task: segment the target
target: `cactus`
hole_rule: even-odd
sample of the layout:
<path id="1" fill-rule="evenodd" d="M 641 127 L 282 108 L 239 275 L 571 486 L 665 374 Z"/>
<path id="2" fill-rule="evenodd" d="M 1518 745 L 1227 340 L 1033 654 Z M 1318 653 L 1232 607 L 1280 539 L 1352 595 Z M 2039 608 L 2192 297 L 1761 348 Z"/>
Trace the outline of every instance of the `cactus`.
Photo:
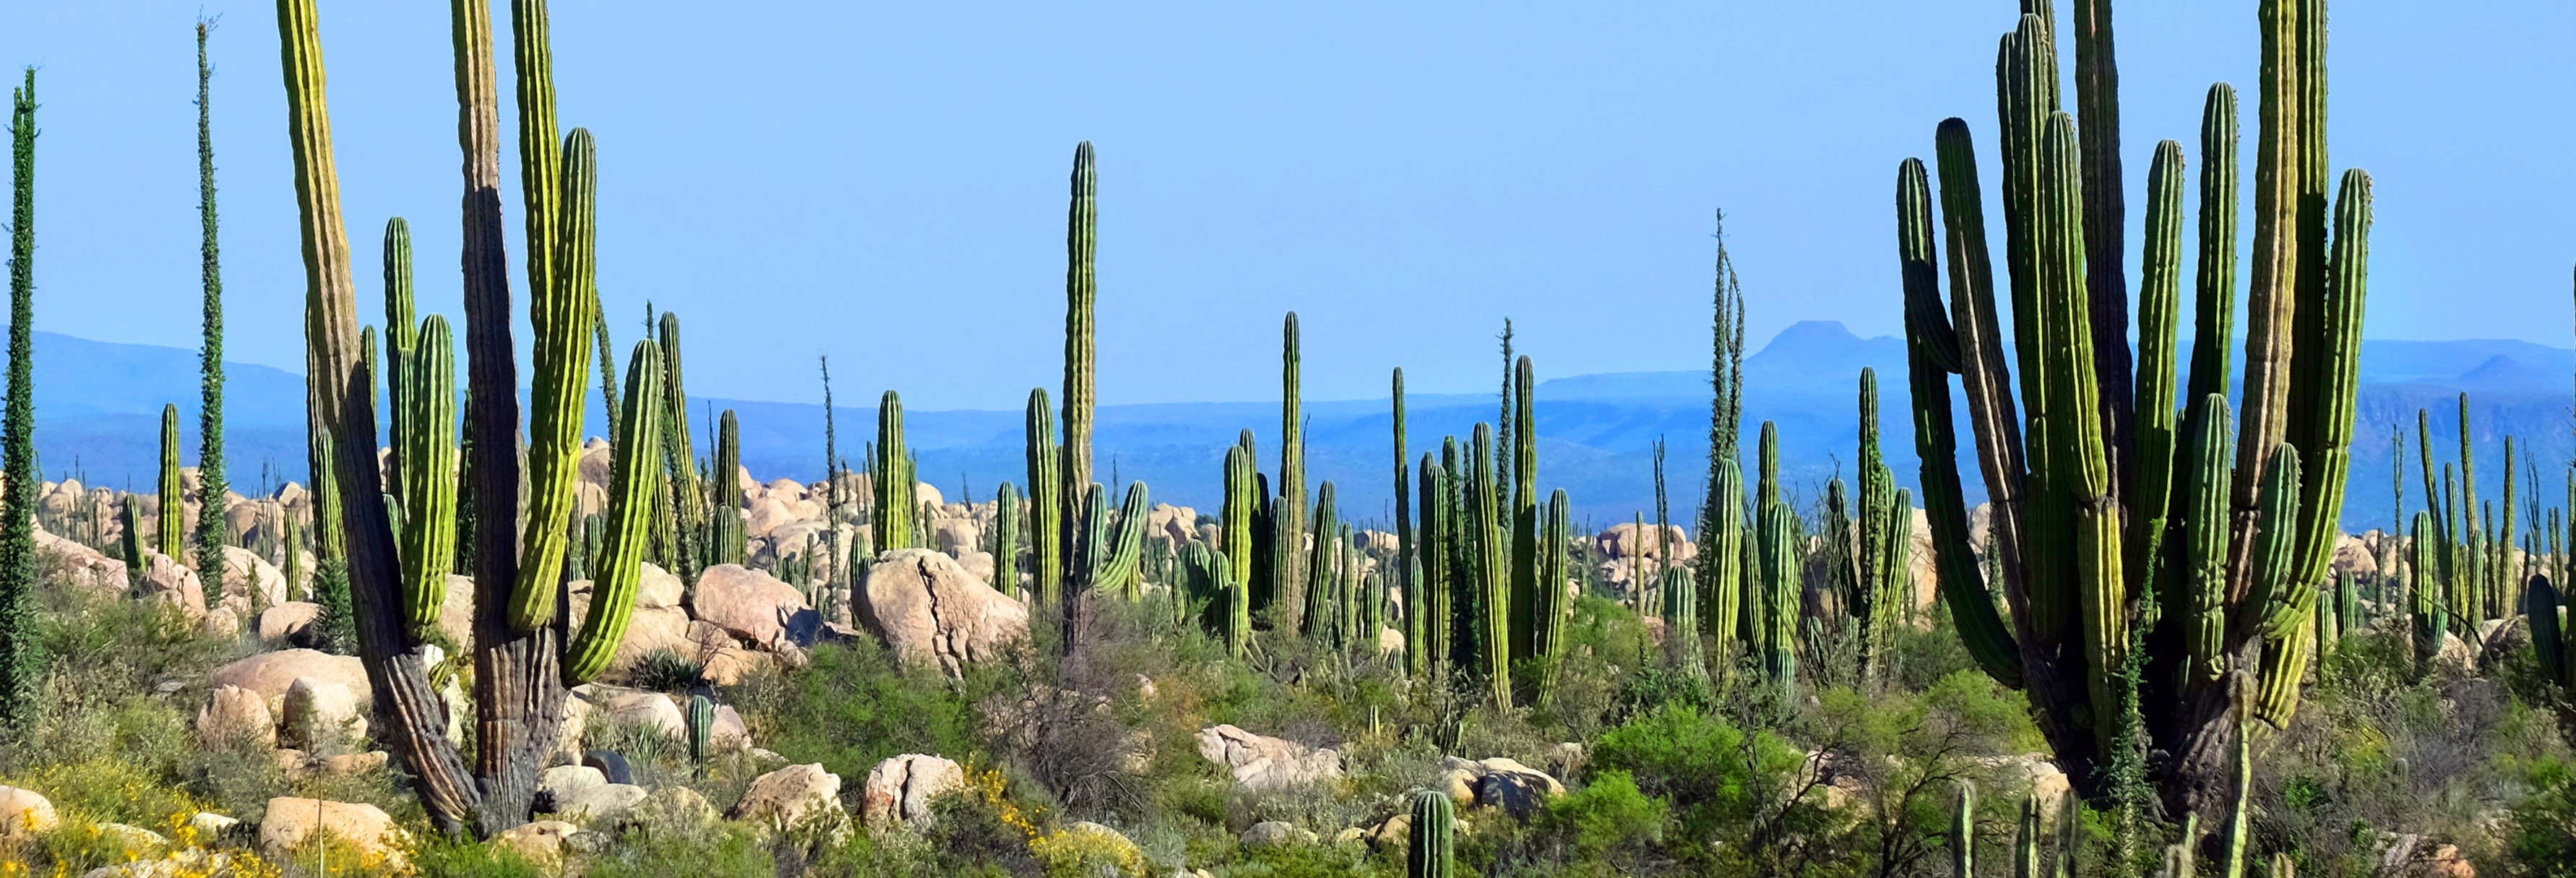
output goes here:
<path id="1" fill-rule="evenodd" d="M 1795 682 L 1800 578 L 1796 541 L 1798 527 L 1794 511 L 1786 503 L 1775 501 L 1763 508 L 1758 534 L 1759 581 L 1754 591 L 1758 593 L 1757 646 L 1769 687 L 1782 698 L 1787 697 Z"/>
<path id="2" fill-rule="evenodd" d="M 1545 702 L 1551 699 L 1557 678 L 1556 665 L 1563 658 L 1566 628 L 1573 622 L 1573 604 L 1567 586 L 1571 570 L 1569 551 L 1573 538 L 1568 494 L 1560 488 L 1551 493 L 1537 536 L 1539 563 L 1529 601 L 1529 635 L 1534 657 L 1540 660 L 1540 676 L 1536 682 L 1538 701 Z M 1667 572 L 1682 572 L 1678 567 L 1666 567 Z M 1525 440 L 1534 438 L 1529 432 L 1522 433 Z M 1684 589 L 1694 587 L 1685 580 Z"/>
<path id="3" fill-rule="evenodd" d="M 431 315 L 422 321 L 404 362 L 392 409 L 401 413 L 395 444 L 407 464 L 400 472 L 406 513 L 400 533 L 404 617 L 414 638 L 426 636 L 439 622 L 456 540 L 456 500 L 457 424 L 453 342 L 449 326 L 443 316 Z"/>
<path id="4" fill-rule="evenodd" d="M 159 509 L 156 551 L 184 564 L 185 516 L 184 496 L 180 462 L 181 457 L 179 415 L 175 404 L 165 404 L 161 419 L 159 483 Z M 207 507 L 202 517 L 221 515 L 218 507 Z M 214 575 L 219 575 L 221 568 L 210 568 Z"/>
<path id="5" fill-rule="evenodd" d="M 734 410 L 726 408 L 719 417 L 716 457 L 712 475 L 713 500 L 711 513 L 710 560 L 712 564 L 743 564 L 747 559 L 747 525 L 743 517 L 744 496 L 740 481 L 740 444 L 738 423 Z"/>
<path id="6" fill-rule="evenodd" d="M 664 541 L 672 547 L 672 571 L 685 582 L 694 580 L 702 562 L 700 540 L 708 515 L 687 417 L 688 405 L 683 383 L 679 323 L 676 313 L 667 311 L 661 315 L 658 336 L 665 374 L 659 404 L 663 406 L 661 440 L 655 452 L 665 459 L 667 486 L 667 514 L 659 521 L 669 532 Z M 579 391 L 571 395 L 577 400 Z"/>
<path id="7" fill-rule="evenodd" d="M 1502 506 L 1504 489 L 1495 470 L 1492 427 L 1479 422 L 1473 430 L 1466 454 L 1470 473 L 1463 488 L 1465 573 L 1474 601 L 1471 648 L 1473 669 L 1483 676 L 1491 706 L 1505 709 L 1511 705 L 1509 559 L 1505 547 L 1512 529 L 1504 522 Z"/>
<path id="8" fill-rule="evenodd" d="M 1740 284 L 1727 251 L 1721 212 L 1716 221 L 1717 252 L 1714 265 L 1711 380 L 1712 392 L 1706 492 L 1697 518 L 1701 544 L 1696 578 L 1707 593 L 1702 603 L 1703 629 L 1714 638 L 1718 666 L 1732 668 L 1743 611 L 1747 521 L 1742 468 L 1738 450 L 1740 432 L 1744 303 Z"/>
<path id="9" fill-rule="evenodd" d="M 1687 677 L 1704 680 L 1708 674 L 1699 625 L 1697 586 L 1687 568 L 1673 567 L 1665 570 L 1661 576 L 1662 617 L 1665 627 L 1665 639 L 1674 662 Z"/>
<path id="10" fill-rule="evenodd" d="M 1057 475 L 1062 457 L 1053 437 L 1048 395 L 1042 387 L 1031 390 L 1025 416 L 1025 452 L 1029 497 L 1032 558 L 1030 565 L 1030 603 L 1032 607 L 1052 607 L 1059 601 L 1064 583 L 1067 544 L 1058 536 L 1064 532 L 1064 520 L 1068 511 L 1059 494 L 1063 487 Z"/>
<path id="11" fill-rule="evenodd" d="M 1438 679 L 1449 671 L 1458 642 L 1454 637 L 1458 594 L 1454 570 L 1455 542 L 1460 538 L 1449 475 L 1428 451 L 1419 458 L 1417 486 L 1420 515 L 1417 537 L 1418 553 L 1413 574 L 1421 579 L 1421 603 L 1408 605 L 1406 612 L 1422 616 L 1420 652 L 1424 653 L 1425 672 Z"/>
<path id="12" fill-rule="evenodd" d="M 1950 835 L 1954 876 L 1965 878 L 1974 875 L 1974 833 L 1975 789 L 1973 783 L 1964 779 L 1959 782 Z"/>
<path id="13" fill-rule="evenodd" d="M 2448 582 L 2442 575 L 2439 559 L 2442 549 L 2431 511 L 2418 511 L 2412 527 L 2410 543 L 2413 554 L 2410 573 L 2411 611 L 2411 635 L 2418 664 L 2428 666 L 2433 657 L 2440 652 L 2443 638 L 2448 635 Z"/>
<path id="14" fill-rule="evenodd" d="M 531 357 L 534 368 L 527 446 L 529 504 L 509 620 L 515 631 L 529 633 L 553 620 L 577 484 L 583 414 L 580 401 L 591 358 L 586 331 L 596 304 L 592 272 L 596 218 L 594 146 L 588 131 L 576 128 L 568 134 L 559 153 L 546 141 L 531 151 L 530 133 L 522 131 L 522 164 L 561 165 L 562 184 L 551 181 L 527 193 L 531 248 L 528 267 L 532 291 L 530 306 L 536 334 Z M 658 445 L 618 445 L 624 457 L 653 455 Z M 539 227 L 551 220 L 562 226 L 550 235 Z M 654 375 L 651 382 L 658 388 L 664 376 Z M 619 436 L 628 435 L 622 422 Z"/>
<path id="15" fill-rule="evenodd" d="M 1406 857 L 1406 878 L 1453 878 L 1456 874 L 1453 845 L 1454 803 L 1445 792 L 1422 790 L 1412 794 Z"/>
<path id="16" fill-rule="evenodd" d="M 1221 510 L 1218 549 L 1227 555 L 1229 562 L 1228 579 L 1235 582 L 1248 582 L 1251 578 L 1256 507 L 1260 499 L 1255 461 L 1248 436 L 1226 450 L 1223 471 L 1223 504 Z"/>
<path id="17" fill-rule="evenodd" d="M 703 694 L 695 694 L 690 697 L 689 710 L 690 756 L 700 776 L 704 775 L 706 764 L 712 752 L 712 743 L 715 721 L 715 710 L 711 699 Z"/>
<path id="18" fill-rule="evenodd" d="M 1235 566 L 1224 551 L 1219 550 L 1210 552 L 1210 568 L 1213 590 L 1223 612 L 1222 636 L 1229 654 L 1237 660 L 1249 656 L 1252 643 L 1251 598 L 1248 581 L 1234 577 Z"/>
<path id="19" fill-rule="evenodd" d="M 1899 173 L 1900 260 L 1905 269 L 1918 450 L 1938 549 L 1963 544 L 1965 509 L 1950 496 L 1958 477 L 1944 452 L 1949 373 L 1958 372 L 1970 404 L 1980 471 L 1995 502 L 2000 582 L 2010 626 L 1993 619 L 1993 597 L 1969 565 L 1944 565 L 1943 586 L 1972 654 L 2000 681 L 2027 686 L 2043 733 L 2082 791 L 2091 794 L 2121 717 L 2113 683 L 2137 623 L 2150 647 L 2146 702 L 2186 705 L 2151 725 L 2148 749 L 2173 754 L 2156 778 L 2174 812 L 2211 811 L 2236 705 L 2213 671 L 2229 656 L 2260 655 L 2253 717 L 2275 727 L 2289 723 L 2300 678 L 2314 646 L 2313 588 L 2325 578 L 2348 470 L 2367 262 L 2369 177 L 2348 171 L 2333 204 L 2331 251 L 2323 142 L 2323 0 L 2265 0 L 2262 117 L 2241 438 L 2232 462 L 2223 447 L 2223 403 L 2205 402 L 2228 388 L 2225 315 L 2233 307 L 2233 95 L 2212 89 L 2203 123 L 2205 155 L 2195 357 L 2183 389 L 2196 403 L 2191 422 L 2172 432 L 2174 336 L 2178 330 L 2181 177 L 2179 146 L 2160 145 L 2150 174 L 2139 330 L 2144 354 L 2134 375 L 2127 369 L 2126 293 L 2103 270 L 2114 254 L 2088 252 L 2109 194 L 2073 117 L 2060 111 L 2050 25 L 2026 14 L 1998 52 L 2012 341 L 2007 348 L 1987 262 L 1976 170 L 1964 122 L 1944 121 L 1936 137 L 1951 255 L 1951 308 L 1939 303 L 1920 173 L 1911 161 Z M 2114 109 L 2097 93 L 2084 101 L 2089 123 L 2109 126 Z M 2132 620 L 2129 595 L 2151 595 L 2168 611 Z"/>
<path id="20" fill-rule="evenodd" d="M 1099 525 L 1084 518 L 1085 492 L 1093 483 L 1092 426 L 1096 388 L 1094 331 L 1096 228 L 1096 170 L 1093 144 L 1085 140 L 1077 146 L 1071 178 L 1067 228 L 1066 312 L 1060 461 L 1056 501 L 1064 511 L 1057 523 L 1066 556 L 1079 556 L 1078 542 L 1086 531 Z M 1085 588 L 1100 584 L 1095 581 L 1081 584 Z"/>
<path id="21" fill-rule="evenodd" d="M 23 85 L 13 91 L 10 130 L 12 142 L 12 188 L 8 386 L 5 420 L 0 425 L 0 509 L 25 510 L 33 508 L 38 477 L 33 440 L 32 330 L 35 124 L 34 68 L 28 67 Z M 42 653 L 35 626 L 33 601 L 38 577 L 33 515 L 9 514 L 0 523 L 0 738 L 17 741 L 33 720 L 34 679 L 41 669 Z"/>
<path id="22" fill-rule="evenodd" d="M 399 393 L 406 387 L 406 371 L 417 344 L 411 243 L 407 220 L 394 216 L 387 221 L 382 247 L 385 306 L 385 366 L 387 386 Z M 397 500 L 409 502 L 404 492 L 408 483 L 404 470 L 407 427 L 405 406 L 397 403 L 388 407 L 387 420 L 393 441 L 389 444 L 385 477 Z"/>
<path id="23" fill-rule="evenodd" d="M 223 391 L 224 387 L 222 290 L 218 238 L 218 216 L 210 122 L 210 67 L 205 49 L 212 22 L 202 18 L 196 24 L 198 75 L 198 163 L 200 190 L 202 308 L 200 365 L 201 391 L 198 500 L 202 510 L 223 510 L 228 489 L 224 456 Z M 222 549 L 232 540 L 226 515 L 200 515 L 195 542 L 199 570 L 222 570 L 224 561 Z"/>
<path id="24" fill-rule="evenodd" d="M 1274 543 L 1291 548 L 1273 553 L 1284 562 L 1271 571 L 1272 582 L 1266 590 L 1280 614 L 1278 624 L 1289 630 L 1302 630 L 1303 600 L 1297 589 L 1306 583 L 1297 548 L 1305 545 L 1307 535 L 1304 427 L 1301 414 L 1301 363 L 1299 323 L 1295 311 L 1286 314 L 1283 324 L 1282 382 L 1283 388 L 1281 436 L 1283 444 L 1277 489 L 1279 515 L 1274 525 Z"/>
<path id="25" fill-rule="evenodd" d="M 1086 492 L 1086 510 L 1081 519 L 1084 523 L 1071 563 L 1073 575 L 1065 600 L 1078 602 L 1085 593 L 1104 588 L 1119 588 L 1123 599 L 1134 601 L 1139 595 L 1137 582 L 1145 541 L 1149 504 L 1147 488 L 1142 481 L 1130 483 L 1114 525 L 1109 515 L 1106 489 L 1095 483 Z"/>
<path id="26" fill-rule="evenodd" d="M 2566 621 L 2561 619 L 2562 595 L 2546 575 L 2531 576 L 2523 601 L 2528 618 L 2539 676 L 2567 736 L 2576 740 L 2576 648 L 2570 645 Z"/>
<path id="27" fill-rule="evenodd" d="M 1020 500 L 1014 483 L 1004 481 L 997 487 L 995 501 L 994 540 L 991 550 L 994 561 L 996 589 L 1016 599 L 1022 597 L 1019 579 L 1019 548 L 1021 544 L 1021 519 Z"/>
<path id="28" fill-rule="evenodd" d="M 590 609 L 564 649 L 563 677 L 566 686 L 589 682 L 608 667 L 629 620 L 639 586 L 642 560 L 651 529 L 655 498 L 661 494 L 663 466 L 644 450 L 660 447 L 658 432 L 664 428 L 661 383 L 664 374 L 657 346 L 652 341 L 638 341 L 631 356 L 623 396 L 625 402 L 614 447 L 627 452 L 613 456 L 607 531 Z"/>
<path id="29" fill-rule="evenodd" d="M 1540 633 L 1539 606 L 1540 572 L 1536 439 L 1534 431 L 1533 390 L 1535 383 L 1531 361 L 1524 355 L 1516 361 L 1512 375 L 1512 414 L 1503 439 L 1511 461 L 1511 493 L 1502 496 L 1510 503 L 1507 513 L 1510 553 L 1509 618 L 1511 626 L 1510 657 L 1515 663 L 1537 657 L 1541 652 L 1536 636 Z M 1643 594 L 1646 584 L 1641 578 L 1634 585 Z M 1545 692 L 1544 680 L 1535 680 L 1540 691 Z"/>
<path id="30" fill-rule="evenodd" d="M 875 546 L 880 552 L 916 546 L 918 507 L 916 473 L 906 444 L 901 399 L 896 391 L 888 390 L 883 394 L 878 412 L 877 439 L 871 459 L 872 516 L 870 531 Z"/>
<path id="31" fill-rule="evenodd" d="M 2021 804 L 2015 840 L 2014 878 L 2039 878 L 2040 858 L 2039 834 L 2040 830 L 2040 799 L 2035 791 L 2026 797 Z"/>

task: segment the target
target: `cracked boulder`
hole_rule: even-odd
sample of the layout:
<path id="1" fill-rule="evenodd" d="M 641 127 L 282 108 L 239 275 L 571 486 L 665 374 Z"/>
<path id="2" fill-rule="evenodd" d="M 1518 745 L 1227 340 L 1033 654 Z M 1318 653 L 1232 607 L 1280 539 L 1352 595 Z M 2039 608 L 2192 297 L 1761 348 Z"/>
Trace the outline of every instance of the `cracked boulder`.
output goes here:
<path id="1" fill-rule="evenodd" d="M 853 602 L 858 621 L 908 663 L 933 662 L 952 677 L 959 674 L 964 664 L 999 656 L 1010 644 L 1028 636 L 1029 611 L 1019 602 L 994 590 L 946 554 L 926 549 L 901 549 L 882 554 L 873 565 Z"/>

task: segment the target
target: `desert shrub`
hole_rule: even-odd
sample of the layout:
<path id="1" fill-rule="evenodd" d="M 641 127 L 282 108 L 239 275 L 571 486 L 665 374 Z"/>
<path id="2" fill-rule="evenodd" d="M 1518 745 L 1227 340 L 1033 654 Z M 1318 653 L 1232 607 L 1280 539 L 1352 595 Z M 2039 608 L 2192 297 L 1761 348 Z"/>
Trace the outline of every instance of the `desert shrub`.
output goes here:
<path id="1" fill-rule="evenodd" d="M 2569 878 L 2576 875 L 2576 763 L 2554 759 L 2536 762 L 2526 777 L 2534 793 L 2512 807 L 2502 826 L 2503 844 L 2511 861 L 2505 874 L 2533 878 Z"/>
<path id="2" fill-rule="evenodd" d="M 704 671 L 703 663 L 666 646 L 649 651 L 639 658 L 629 671 L 630 682 L 634 687 L 651 691 L 686 695 L 699 683 Z"/>
<path id="3" fill-rule="evenodd" d="M 547 870 L 530 862 L 514 850 L 503 846 L 430 833 L 420 837 L 411 852 L 411 860 L 419 874 L 444 878 L 541 878 L 549 874 Z"/>
<path id="4" fill-rule="evenodd" d="M 1643 794 L 1629 773 L 1614 770 L 1595 773 L 1585 787 L 1551 801 L 1535 822 L 1534 831 L 1559 851 L 1560 859 L 1631 861 L 1644 854 L 1646 847 L 1660 838 L 1669 813 L 1666 802 Z"/>
<path id="5" fill-rule="evenodd" d="M 620 830 L 587 859 L 590 878 L 652 878 L 674 874 L 674 864 L 685 864 L 685 873 L 693 878 L 770 878 L 780 873 L 776 860 L 750 827 L 737 824 L 719 824 L 695 831 L 675 832 L 636 827 Z"/>
<path id="6" fill-rule="evenodd" d="M 753 739 L 794 763 L 821 762 L 828 770 L 846 777 L 862 776 L 883 759 L 906 753 L 936 754 L 965 763 L 985 753 L 981 726 L 968 697 L 935 669 L 902 666 L 892 653 L 869 637 L 814 646 L 808 668 L 759 674 L 729 693 L 751 729 Z"/>

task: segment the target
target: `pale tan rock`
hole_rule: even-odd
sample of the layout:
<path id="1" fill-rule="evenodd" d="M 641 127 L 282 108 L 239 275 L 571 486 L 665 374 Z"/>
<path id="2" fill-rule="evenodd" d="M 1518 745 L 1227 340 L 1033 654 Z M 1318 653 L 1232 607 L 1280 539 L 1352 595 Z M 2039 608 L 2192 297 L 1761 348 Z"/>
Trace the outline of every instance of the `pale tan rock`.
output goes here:
<path id="1" fill-rule="evenodd" d="M 931 802 L 937 795 L 965 788 L 965 776 L 961 767 L 953 761 L 933 755 L 903 754 L 882 761 L 868 772 L 863 789 L 862 823 L 872 829 L 887 829 L 901 824 L 916 825 L 926 822 L 931 816 Z"/>
<path id="2" fill-rule="evenodd" d="M 521 825 L 504 831 L 492 840 L 493 846 L 510 849 L 532 864 L 550 868 L 561 866 L 566 839 L 582 831 L 577 825 L 560 820 L 540 820 Z"/>
<path id="3" fill-rule="evenodd" d="M 924 549 L 906 549 L 885 553 L 872 565 L 859 593 L 853 596 L 854 616 L 907 662 L 933 663 L 952 676 L 960 675 L 965 664 L 999 656 L 1010 645 L 1028 636 L 1028 610 L 1019 602 L 992 589 L 945 554 Z"/>
<path id="4" fill-rule="evenodd" d="M 283 645 L 302 636 L 319 617 L 322 611 L 321 604 L 301 601 L 289 601 L 272 606 L 260 613 L 258 620 L 258 633 L 263 641 L 272 645 Z"/>
<path id="5" fill-rule="evenodd" d="M 839 799 L 842 780 L 816 763 L 784 767 L 764 774 L 755 779 L 728 815 L 735 819 L 758 822 L 774 826 L 794 826 L 829 815 L 846 814 Z"/>
<path id="6" fill-rule="evenodd" d="M 770 575 L 734 564 L 711 566 L 701 573 L 697 586 L 689 598 L 689 608 L 694 618 L 719 626 L 734 637 L 754 647 L 768 648 L 788 641 L 792 632 L 804 637 L 819 626 L 819 617 L 808 608 L 803 593 Z"/>
<path id="7" fill-rule="evenodd" d="M 308 677 L 299 677 L 292 681 L 282 701 L 280 741 L 288 745 L 319 753 L 334 754 L 352 737 L 363 736 L 367 723 L 359 711 L 357 697 L 347 684 Z"/>
<path id="8" fill-rule="evenodd" d="M 371 703 L 371 689 L 362 661 L 354 656 L 340 656 L 309 649 L 290 649 L 252 655 L 217 668 L 208 679 L 212 686 L 233 685 L 259 693 L 269 704 L 272 714 L 284 717 L 286 693 L 298 678 L 311 678 L 317 681 L 338 683 L 348 688 L 361 708 Z"/>
<path id="9" fill-rule="evenodd" d="M 409 834 L 397 826 L 388 813 L 373 805 L 279 796 L 268 801 L 259 829 L 260 849 L 265 857 L 281 862 L 290 861 L 297 849 L 324 832 L 395 870 L 404 867 Z"/>
<path id="10" fill-rule="evenodd" d="M 196 715 L 195 728 L 201 742 L 212 750 L 244 743 L 264 748 L 277 746 L 277 733 L 275 719 L 265 698 L 250 690 L 235 685 L 219 685 L 210 690 L 207 702 Z"/>
<path id="11" fill-rule="evenodd" d="M 36 834 L 48 831 L 61 824 L 57 810 L 47 797 L 30 790 L 0 785 L 0 838 L 10 838 L 25 834 Z"/>
<path id="12" fill-rule="evenodd" d="M 1317 749 L 1293 742 L 1250 733 L 1229 724 L 1205 728 L 1196 735 L 1201 757 L 1228 769 L 1238 786 L 1250 791 L 1299 789 L 1340 777 L 1342 773 L 1341 754 L 1330 748 Z"/>

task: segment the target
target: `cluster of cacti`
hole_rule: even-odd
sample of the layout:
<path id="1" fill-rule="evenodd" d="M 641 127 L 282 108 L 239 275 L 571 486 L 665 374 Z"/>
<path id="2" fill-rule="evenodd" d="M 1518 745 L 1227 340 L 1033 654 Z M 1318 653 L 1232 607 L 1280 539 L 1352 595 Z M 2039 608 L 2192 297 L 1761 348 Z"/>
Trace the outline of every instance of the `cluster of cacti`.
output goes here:
<path id="1" fill-rule="evenodd" d="M 917 499 L 916 463 L 906 445 L 901 399 L 896 391 L 888 390 L 883 394 L 878 412 L 877 438 L 870 459 L 872 501 L 870 531 L 873 546 L 880 551 L 909 548 L 919 545 L 919 505 Z"/>
<path id="2" fill-rule="evenodd" d="M 1846 531 L 1838 526 L 1832 538 L 1847 545 L 1836 571 L 1848 564 L 1850 617 L 1857 625 L 1859 670 L 1864 678 L 1875 678 L 1881 667 L 1885 642 L 1900 623 L 1911 601 L 1912 498 L 1909 490 L 1895 487 L 1893 472 L 1885 465 L 1879 445 L 1878 386 L 1874 369 L 1863 367 L 1859 381 L 1859 445 L 1856 526 Z"/>
<path id="3" fill-rule="evenodd" d="M 2529 625 L 2540 677 L 2547 683 L 2563 725 L 2569 729 L 2570 737 L 2576 737 L 2576 648 L 2572 648 L 2568 638 L 2569 624 L 2562 618 L 2563 596 L 2547 576 L 2533 576 L 2522 603 L 2529 618 Z"/>
<path id="4" fill-rule="evenodd" d="M 2006 182 L 2003 197 L 2013 341 L 2005 341 L 1966 122 L 1946 119 L 1936 132 L 1951 301 L 1942 303 L 1929 193 L 1922 163 L 1909 159 L 1899 169 L 1897 201 L 1918 453 L 1939 556 L 1969 556 L 1952 449 L 1949 374 L 1961 375 L 1994 520 L 2009 627 L 1973 565 L 1944 564 L 1942 586 L 1972 654 L 1999 680 L 2025 688 L 2059 763 L 2089 792 L 2123 717 L 2112 690 L 2135 624 L 2151 624 L 2145 701 L 2183 706 L 2149 716 L 2147 747 L 2161 753 L 2159 785 L 2176 811 L 2206 810 L 2234 730 L 2229 673 L 2257 675 L 2253 716 L 2275 727 L 2288 723 L 2315 640 L 2308 619 L 2338 531 L 2352 431 L 2370 211 L 2368 175 L 2348 171 L 2329 218 L 2324 135 L 2324 0 L 2265 0 L 2260 17 L 2265 55 L 2242 431 L 2230 467 L 2224 425 L 2235 256 L 2234 98 L 2226 85 L 2213 86 L 2205 111 L 2197 326 L 2187 384 L 2177 385 L 2183 170 L 2179 144 L 2159 144 L 2149 176 L 2139 320 L 2140 368 L 2130 373 L 2126 281 L 2118 272 L 2117 169 L 2083 158 L 2116 152 L 2115 100 L 2102 76 L 2078 76 L 2079 101 L 2092 123 L 2080 144 L 2075 117 L 2059 109 L 2055 30 L 2047 17 L 2028 13 L 2000 45 L 1997 67 Z M 2077 28 L 2078 62 L 2108 73 L 2105 31 Z M 2164 612 L 2139 616 L 2127 596 L 2154 595 Z M 2175 399 L 2196 401 L 2177 431 Z"/>
<path id="5" fill-rule="evenodd" d="M 465 187 L 488 196 L 467 199 L 463 245 L 468 388 L 461 501 L 473 507 L 472 534 L 460 534 L 483 592 L 475 603 L 476 701 L 479 752 L 470 762 L 445 735 L 446 711 L 432 684 L 414 621 L 434 613 L 423 590 L 408 588 L 375 452 L 373 371 L 364 360 L 332 148 L 313 0 L 281 0 L 279 27 L 306 266 L 309 403 L 316 482 L 327 567 L 335 545 L 356 598 L 351 610 L 387 736 L 404 756 L 427 812 L 441 828 L 490 834 L 528 819 L 538 759 L 553 749 L 566 688 L 604 670 L 628 620 L 661 489 L 665 370 L 655 341 L 637 343 L 618 417 L 607 524 L 588 612 L 575 621 L 556 599 L 568 571 L 583 390 L 590 364 L 589 335 L 598 307 L 594 278 L 595 178 L 592 139 L 581 129 L 557 140 L 545 8 L 541 0 L 514 0 L 511 18 L 517 89 L 531 350 L 525 515 L 521 509 L 516 351 L 500 211 L 498 97 L 486 0 L 459 0 L 453 20 Z M 406 438 L 422 435 L 439 400 L 435 321 L 418 338 L 400 340 L 398 393 L 415 404 L 404 416 Z M 407 495 L 437 472 L 415 443 L 406 449 Z M 452 519 L 423 509 L 424 496 L 406 496 L 406 534 Z"/>
<path id="6" fill-rule="evenodd" d="M 1754 500 L 1755 524 L 1748 551 L 1752 558 L 1745 566 L 1750 580 L 1742 590 L 1738 636 L 1752 651 L 1770 690 L 1784 699 L 1795 684 L 1801 602 L 1803 528 L 1795 511 L 1782 496 L 1779 479 L 1778 431 L 1775 424 L 1766 420 L 1761 426 L 1757 448 L 1758 476 Z"/>
<path id="7" fill-rule="evenodd" d="M 1699 548 L 1695 578 L 1705 593 L 1700 601 L 1700 628 L 1715 644 L 1713 659 L 1720 669 L 1733 668 L 1747 604 L 1744 589 L 1753 542 L 1747 539 L 1748 523 L 1758 521 L 1758 513 L 1748 518 L 1743 473 L 1738 451 L 1740 439 L 1744 302 L 1740 283 L 1725 244 L 1722 213 L 1717 218 L 1712 330 L 1711 411 L 1706 491 L 1698 513 Z"/>
<path id="8" fill-rule="evenodd" d="M 1111 517 L 1107 489 L 1097 483 L 1090 484 L 1085 492 L 1085 506 L 1069 562 L 1070 577 L 1063 600 L 1074 603 L 1102 590 L 1114 588 L 1122 599 L 1133 601 L 1141 595 L 1140 567 L 1145 545 L 1149 508 L 1147 486 L 1141 481 L 1129 484 L 1115 520 Z"/>
<path id="9" fill-rule="evenodd" d="M 201 509 L 222 510 L 228 489 L 224 457 L 223 414 L 223 322 L 217 206 L 210 119 L 210 89 L 211 69 L 206 48 L 211 23 L 201 18 L 196 25 L 198 76 L 198 163 L 200 190 L 202 307 L 200 365 L 201 377 L 200 441 L 198 497 Z M 197 566 L 199 570 L 221 570 L 224 563 L 222 548 L 232 540 L 224 514 L 201 515 L 196 536 Z"/>

